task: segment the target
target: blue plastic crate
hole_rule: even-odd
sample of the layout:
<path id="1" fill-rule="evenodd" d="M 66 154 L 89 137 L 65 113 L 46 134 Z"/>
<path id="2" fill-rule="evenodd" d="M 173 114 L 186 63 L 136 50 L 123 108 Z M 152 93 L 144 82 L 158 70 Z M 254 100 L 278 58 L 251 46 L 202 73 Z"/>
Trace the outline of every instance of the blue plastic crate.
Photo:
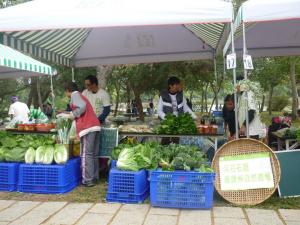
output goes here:
<path id="1" fill-rule="evenodd" d="M 172 172 L 166 171 L 161 171 L 157 170 L 151 172 L 150 183 L 150 201 L 152 206 L 160 207 L 175 208 L 185 208 L 204 209 L 208 209 L 212 207 L 213 203 L 214 182 L 215 174 L 213 173 L 201 173 L 197 172 L 177 171 Z"/>
<path id="2" fill-rule="evenodd" d="M 74 158 L 69 160 L 66 164 L 62 165 L 58 165 L 54 164 L 50 165 L 26 164 L 21 164 L 19 170 L 18 190 L 22 192 L 39 193 L 44 193 L 55 194 L 64 193 L 69 191 L 76 187 L 81 178 L 80 165 L 80 158 Z"/>
<path id="3" fill-rule="evenodd" d="M 146 199 L 149 197 L 149 189 L 146 189 L 144 193 L 136 195 L 137 194 L 127 193 L 112 193 L 108 192 L 106 197 L 106 201 L 109 202 L 117 202 L 121 203 L 134 204 L 141 203 Z"/>
<path id="4" fill-rule="evenodd" d="M 110 165 L 111 170 L 112 168 L 116 168 L 117 160 L 111 160 Z"/>
<path id="5" fill-rule="evenodd" d="M 76 157 L 76 158 L 71 159 L 67 162 L 71 164 L 72 183 L 73 182 L 77 182 L 79 180 L 80 182 L 82 177 L 81 168 L 81 161 L 80 157 Z M 74 174 L 73 172 L 74 170 Z"/>
<path id="6" fill-rule="evenodd" d="M 149 190 L 149 182 L 147 179 L 147 171 L 145 170 L 141 170 L 136 172 L 130 171 L 125 171 L 119 170 L 115 168 L 110 169 L 109 177 L 108 192 L 111 193 L 128 193 L 132 194 L 139 195 L 143 194 L 148 188 Z"/>
<path id="7" fill-rule="evenodd" d="M 18 191 L 21 192 L 29 193 L 44 194 L 61 194 L 69 192 L 79 185 L 79 181 L 77 181 L 64 186 L 57 186 L 39 185 L 18 185 Z"/>
<path id="8" fill-rule="evenodd" d="M 18 177 L 19 163 L 0 163 L 0 191 L 14 191 L 17 189 Z"/>

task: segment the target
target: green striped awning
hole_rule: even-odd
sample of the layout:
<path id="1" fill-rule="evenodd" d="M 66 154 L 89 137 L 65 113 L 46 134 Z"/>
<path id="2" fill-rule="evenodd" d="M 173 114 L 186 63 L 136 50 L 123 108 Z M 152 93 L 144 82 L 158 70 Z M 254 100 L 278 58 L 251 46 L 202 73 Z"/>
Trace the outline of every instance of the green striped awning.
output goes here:
<path id="1" fill-rule="evenodd" d="M 217 49 L 219 44 L 222 37 L 223 32 L 225 27 L 225 25 L 221 23 L 216 23 L 214 24 L 193 24 L 185 25 L 185 27 L 192 31 L 195 35 L 203 40 L 206 44 L 210 45 L 213 49 Z"/>
<path id="2" fill-rule="evenodd" d="M 63 65 L 70 66 L 72 57 L 74 56 L 84 40 L 87 36 L 90 30 L 91 29 L 62 29 L 60 30 L 31 31 L 11 32 L 0 33 L 0 43 L 29 54 L 35 57 Z"/>
<path id="3" fill-rule="evenodd" d="M 0 44 L 0 78 L 5 77 L 27 76 L 36 75 L 54 75 L 51 67 L 30 57 L 19 52 L 7 46 Z"/>

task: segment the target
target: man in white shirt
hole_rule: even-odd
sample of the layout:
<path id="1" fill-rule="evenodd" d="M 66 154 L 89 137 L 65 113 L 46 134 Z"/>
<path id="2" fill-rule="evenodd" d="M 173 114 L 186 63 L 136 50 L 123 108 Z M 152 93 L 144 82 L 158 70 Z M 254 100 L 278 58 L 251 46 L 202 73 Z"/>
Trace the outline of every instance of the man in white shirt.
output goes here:
<path id="1" fill-rule="evenodd" d="M 166 91 L 162 91 L 159 99 L 158 106 L 158 115 L 160 119 L 164 119 L 166 114 L 168 113 L 172 113 L 177 116 L 180 114 L 188 112 L 194 119 L 197 119 L 197 117 L 193 111 L 191 110 L 187 104 L 186 98 L 183 96 L 183 92 L 181 90 L 180 80 L 176 77 L 170 77 L 168 80 L 168 90 Z"/>
<path id="2" fill-rule="evenodd" d="M 90 75 L 85 78 L 85 82 L 86 90 L 84 90 L 82 94 L 88 99 L 92 106 L 100 122 L 100 123 L 104 123 L 106 118 L 109 114 L 111 105 L 110 104 L 110 98 L 108 93 L 104 90 L 98 87 L 98 80 L 96 76 Z"/>
<path id="3" fill-rule="evenodd" d="M 23 123 L 27 123 L 29 120 L 29 116 L 28 116 L 30 111 L 29 110 L 28 106 L 24 103 L 18 101 L 18 97 L 16 96 L 12 96 L 11 100 L 12 104 L 10 106 L 8 114 L 10 115 L 12 119 L 16 119 L 16 120 L 21 122 Z"/>

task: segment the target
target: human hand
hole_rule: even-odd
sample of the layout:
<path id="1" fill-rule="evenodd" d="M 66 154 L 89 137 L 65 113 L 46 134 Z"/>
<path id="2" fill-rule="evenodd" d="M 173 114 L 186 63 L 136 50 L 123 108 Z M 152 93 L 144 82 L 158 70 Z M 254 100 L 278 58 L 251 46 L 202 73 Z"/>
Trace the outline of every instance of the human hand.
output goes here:
<path id="1" fill-rule="evenodd" d="M 235 139 L 235 135 L 230 136 L 228 137 L 228 141 L 231 141 Z"/>
<path id="2" fill-rule="evenodd" d="M 239 135 L 244 136 L 246 131 L 245 128 L 245 126 L 242 126 L 239 131 Z"/>

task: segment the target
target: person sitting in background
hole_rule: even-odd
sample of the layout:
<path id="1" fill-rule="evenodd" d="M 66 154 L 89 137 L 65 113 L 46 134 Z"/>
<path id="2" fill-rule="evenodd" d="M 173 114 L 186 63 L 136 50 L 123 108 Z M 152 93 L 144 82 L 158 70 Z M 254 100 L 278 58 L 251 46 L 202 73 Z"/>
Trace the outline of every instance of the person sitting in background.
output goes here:
<path id="1" fill-rule="evenodd" d="M 12 104 L 10 105 L 8 113 L 11 118 L 11 119 L 15 119 L 15 120 L 23 123 L 27 123 L 29 120 L 29 115 L 30 111 L 27 105 L 26 104 L 19 101 L 17 96 L 12 96 L 11 99 Z"/>
<path id="2" fill-rule="evenodd" d="M 235 115 L 235 111 L 234 95 L 230 94 L 226 96 L 224 100 L 224 105 L 222 110 L 223 114 L 223 118 L 225 123 L 225 133 L 228 133 L 227 138 L 228 136 L 228 141 L 233 140 L 235 137 Z"/>
<path id="3" fill-rule="evenodd" d="M 100 124 L 98 119 L 90 103 L 87 98 L 80 93 L 76 84 L 74 83 L 69 83 L 65 88 L 65 93 L 68 98 L 70 98 L 70 102 L 71 112 L 65 116 L 71 120 L 75 120 L 77 136 L 81 137 L 80 138 L 80 152 L 81 158 L 82 178 L 82 182 L 85 186 L 89 187 L 94 186 L 99 179 L 99 169 L 98 160 L 97 156 L 99 151 L 100 132 Z"/>
<path id="4" fill-rule="evenodd" d="M 85 78 L 85 84 L 86 90 L 83 91 L 82 94 L 84 96 L 88 99 L 92 106 L 101 124 L 103 124 L 105 121 L 111 110 L 110 99 L 109 94 L 103 89 L 99 87 L 98 86 L 98 80 L 96 76 L 90 75 Z"/>

